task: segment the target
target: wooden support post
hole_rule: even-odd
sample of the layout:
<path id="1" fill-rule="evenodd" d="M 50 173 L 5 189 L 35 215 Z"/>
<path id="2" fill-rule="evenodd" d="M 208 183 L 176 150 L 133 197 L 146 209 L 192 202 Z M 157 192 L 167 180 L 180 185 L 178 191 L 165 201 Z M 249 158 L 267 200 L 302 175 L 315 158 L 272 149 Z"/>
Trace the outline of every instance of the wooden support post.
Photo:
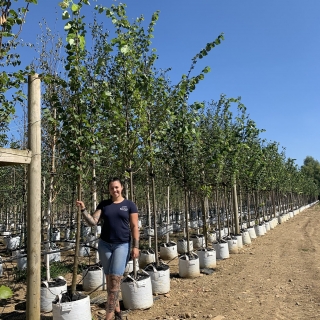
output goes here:
<path id="1" fill-rule="evenodd" d="M 208 239 L 207 222 L 207 218 L 208 210 L 207 212 L 208 205 L 207 207 L 208 202 L 208 198 L 202 196 L 201 199 L 201 208 L 202 214 L 203 230 L 203 234 L 205 238 L 205 248 L 208 248 Z"/>
<path id="2" fill-rule="evenodd" d="M 35 320 L 40 319 L 40 296 L 41 274 L 41 187 L 41 137 L 40 94 L 40 80 L 37 73 L 28 77 L 28 137 L 28 147 L 32 154 L 32 159 L 28 169 L 28 187 L 27 230 L 27 288 L 26 311 L 26 320 Z"/>
<path id="3" fill-rule="evenodd" d="M 167 228 L 166 233 L 167 231 L 166 236 L 166 242 L 169 243 L 169 230 L 170 214 L 170 187 L 168 184 L 167 189 Z"/>
<path id="4" fill-rule="evenodd" d="M 240 234 L 239 221 L 238 205 L 237 196 L 237 190 L 236 181 L 233 182 L 232 191 L 233 206 L 234 220 L 234 229 L 235 235 L 239 235 Z"/>

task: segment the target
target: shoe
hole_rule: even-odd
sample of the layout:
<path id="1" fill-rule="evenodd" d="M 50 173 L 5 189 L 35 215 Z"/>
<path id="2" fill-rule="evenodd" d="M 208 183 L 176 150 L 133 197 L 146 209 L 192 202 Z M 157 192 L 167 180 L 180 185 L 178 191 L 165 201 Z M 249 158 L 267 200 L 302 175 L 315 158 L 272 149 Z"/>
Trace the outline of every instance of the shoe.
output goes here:
<path id="1" fill-rule="evenodd" d="M 119 312 L 115 311 L 115 320 L 123 320 L 121 313 L 121 311 Z"/>

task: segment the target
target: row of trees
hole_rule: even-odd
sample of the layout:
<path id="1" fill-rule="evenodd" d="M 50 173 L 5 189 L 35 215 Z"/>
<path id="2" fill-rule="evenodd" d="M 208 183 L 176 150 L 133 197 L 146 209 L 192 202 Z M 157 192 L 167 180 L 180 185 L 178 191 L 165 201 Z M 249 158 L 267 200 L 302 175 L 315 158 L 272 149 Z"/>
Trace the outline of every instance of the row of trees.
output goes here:
<path id="1" fill-rule="evenodd" d="M 82 13 L 83 7 L 89 4 L 88 0 L 73 1 L 63 0 L 60 4 L 65 22 L 66 41 L 55 35 L 44 25 L 45 31 L 40 37 L 40 55 L 31 64 L 30 69 L 41 74 L 43 89 L 43 123 L 42 155 L 43 179 L 43 218 L 49 222 L 48 235 L 52 223 L 58 219 L 72 223 L 77 222 L 77 230 L 80 230 L 80 211 L 74 212 L 73 207 L 76 199 L 83 199 L 95 208 L 97 199 L 107 197 L 106 180 L 111 176 L 119 176 L 125 180 L 127 196 L 135 200 L 142 214 L 147 214 L 150 227 L 152 211 L 154 217 L 155 243 L 157 243 L 157 214 L 185 211 L 185 227 L 188 229 L 188 212 L 201 208 L 206 233 L 206 214 L 214 207 L 216 212 L 223 208 L 225 213 L 232 197 L 235 225 L 239 229 L 237 195 L 240 200 L 240 209 L 245 202 L 246 212 L 250 212 L 250 202 L 255 208 L 256 219 L 263 211 L 259 210 L 271 199 L 281 208 L 282 203 L 291 208 L 313 200 L 319 192 L 319 187 L 305 169 L 301 171 L 291 158 L 287 159 L 283 150 L 279 152 L 278 143 L 265 141 L 260 136 L 261 131 L 249 116 L 240 98 L 230 98 L 222 95 L 215 101 L 189 103 L 189 97 L 210 70 L 208 66 L 196 73 L 197 62 L 223 41 L 223 33 L 207 44 L 192 58 L 190 67 L 176 84 L 169 79 L 170 71 L 157 68 L 156 62 L 158 57 L 155 49 L 150 46 L 159 13 L 154 13 L 149 24 L 145 25 L 143 15 L 131 23 L 127 17 L 124 4 L 113 5 L 109 8 L 99 4 L 95 7 L 97 14 L 92 22 L 87 24 Z M 12 217 L 25 223 L 26 168 L 22 167 L 1 168 L 1 217 L 8 224 Z M 20 85 L 27 70 L 14 73 L 2 73 L 4 79 L 14 79 L 5 82 L 0 96 L 2 108 L 0 121 L 4 124 L 0 144 L 8 144 L 6 131 L 15 101 L 24 101 Z M 16 11 L 6 9 L 6 21 L 2 22 L 1 39 L 6 36 L 16 38 L 11 32 L 12 27 L 23 22 Z M 11 39 L 1 52 L 3 66 L 18 66 L 18 60 L 13 61 L 10 52 L 13 48 Z M 18 91 L 10 102 L 7 98 L 7 90 L 16 86 Z M 76 288 L 77 258 L 75 254 L 74 279 L 72 285 L 72 293 Z M 77 232 L 76 253 L 79 249 L 80 233 Z M 22 143 L 12 141 L 11 146 L 24 147 Z M 27 7 L 19 11 L 22 15 L 28 12 Z M 1 1 L 2 8 L 9 1 Z M 111 28 L 106 29 L 105 20 Z"/>
<path id="2" fill-rule="evenodd" d="M 216 101 L 188 103 L 189 96 L 210 69 L 206 67 L 200 73 L 193 75 L 198 60 L 204 57 L 224 39 L 222 34 L 193 57 L 190 68 L 177 84 L 173 84 L 169 77 L 170 71 L 156 68 L 157 53 L 150 43 L 159 12 L 155 12 L 146 28 L 142 16 L 130 24 L 123 4 L 109 8 L 96 5 L 97 15 L 92 24 L 85 24 L 85 17 L 81 15 L 82 7 L 89 2 L 80 0 L 77 4 L 65 0 L 61 4 L 65 21 L 66 43 L 46 28 L 40 38 L 42 46 L 40 56 L 32 63 L 32 69 L 43 74 L 43 161 L 45 206 L 50 212 L 53 201 L 62 204 L 70 203 L 77 181 L 85 184 L 79 188 L 87 198 L 97 183 L 101 198 L 105 192 L 105 182 L 108 176 L 117 175 L 126 179 L 136 197 L 140 194 L 141 204 L 144 196 L 143 182 L 157 180 L 157 186 L 173 185 L 182 190 L 193 191 L 206 198 L 221 186 L 232 186 L 235 182 L 241 190 L 252 191 L 276 190 L 282 193 L 317 195 L 319 189 L 306 165 L 300 170 L 292 159 L 286 159 L 283 149 L 280 153 L 278 143 L 265 141 L 260 136 L 261 131 L 246 112 L 246 108 L 239 98 L 229 98 L 223 95 Z M 23 195 L 25 191 L 25 182 L 18 187 L 2 187 L 10 200 L 10 188 L 17 194 Z M 9 169 L 12 176 L 25 178 L 25 170 L 5 168 L 1 173 L 6 176 Z M 105 29 L 105 21 L 101 22 L 101 14 L 112 24 L 112 30 Z M 1 26 L 8 28 L 20 23 L 18 16 L 9 26 L 5 23 Z M 13 110 L 1 103 L 7 115 Z M 8 47 L 1 58 L 10 56 Z M 64 69 L 58 69 L 62 58 Z M 137 186 L 132 186 L 133 175 Z M 2 122 L 7 122 L 6 117 L 1 117 Z M 8 141 L 4 138 L 1 145 Z"/>

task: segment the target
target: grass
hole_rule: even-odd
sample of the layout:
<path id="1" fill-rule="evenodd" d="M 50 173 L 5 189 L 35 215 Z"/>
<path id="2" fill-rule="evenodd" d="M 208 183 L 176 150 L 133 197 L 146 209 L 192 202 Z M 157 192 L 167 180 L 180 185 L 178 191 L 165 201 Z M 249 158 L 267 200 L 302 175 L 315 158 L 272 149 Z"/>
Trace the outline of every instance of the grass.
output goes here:
<path id="1" fill-rule="evenodd" d="M 50 272 L 51 278 L 55 278 L 59 276 L 63 276 L 63 278 L 66 274 L 74 272 L 73 271 L 73 263 L 69 262 L 51 262 L 50 265 Z M 17 282 L 26 282 L 27 276 L 27 270 L 19 270 L 15 267 L 13 271 L 14 272 L 14 276 Z M 41 267 L 41 279 L 45 279 L 46 277 L 46 266 L 43 264 Z M 83 269 L 85 268 L 85 264 L 79 264 L 78 267 L 78 274 L 81 274 Z"/>

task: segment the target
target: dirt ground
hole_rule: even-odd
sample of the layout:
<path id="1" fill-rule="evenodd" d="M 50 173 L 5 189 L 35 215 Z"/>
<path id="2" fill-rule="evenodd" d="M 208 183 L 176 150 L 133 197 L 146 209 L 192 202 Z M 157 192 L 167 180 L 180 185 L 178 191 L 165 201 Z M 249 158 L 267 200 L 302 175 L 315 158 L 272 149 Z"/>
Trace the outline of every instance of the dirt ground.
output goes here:
<path id="1" fill-rule="evenodd" d="M 127 310 L 124 319 L 131 320 L 174 320 L 190 318 L 224 320 L 249 319 L 260 320 L 271 320 L 320 319 L 320 241 L 318 233 L 320 229 L 320 205 L 315 205 L 269 231 L 265 235 L 253 240 L 251 245 L 246 246 L 237 254 L 232 254 L 229 259 L 217 261 L 217 266 L 213 273 L 209 275 L 201 274 L 199 278 L 189 279 L 178 278 L 178 258 L 169 263 L 171 277 L 169 294 L 154 296 L 154 305 L 146 310 Z M 14 288 L 14 297 L 6 301 L 0 301 L 0 319 L 25 319 L 25 285 L 17 284 Z M 92 316 L 94 320 L 103 319 L 104 313 L 103 303 L 92 304 Z M 51 313 L 41 314 L 41 319 L 52 319 Z"/>

